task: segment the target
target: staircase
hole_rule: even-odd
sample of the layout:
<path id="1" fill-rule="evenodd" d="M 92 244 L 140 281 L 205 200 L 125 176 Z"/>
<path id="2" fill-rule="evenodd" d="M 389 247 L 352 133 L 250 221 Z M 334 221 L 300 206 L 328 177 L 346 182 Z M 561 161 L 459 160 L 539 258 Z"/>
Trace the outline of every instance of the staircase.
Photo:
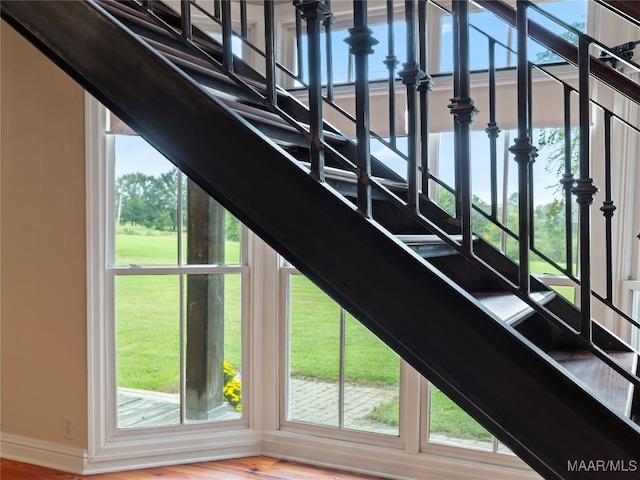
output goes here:
<path id="1" fill-rule="evenodd" d="M 630 419 L 636 412 L 637 352 L 586 315 L 527 272 L 526 262 L 515 263 L 487 241 L 475 235 L 470 228 L 471 196 L 461 193 L 456 217 L 452 217 L 417 188 L 416 179 L 401 176 L 363 150 L 368 129 L 359 128 L 356 143 L 317 115 L 323 100 L 314 96 L 313 73 L 309 85 L 309 109 L 274 83 L 275 59 L 267 54 L 265 76 L 231 54 L 231 26 L 222 22 L 222 43 L 216 42 L 188 21 L 188 10 L 197 6 L 183 3 L 181 14 L 158 2 L 69 1 L 65 2 L 4 1 L 1 5 L 3 18 L 224 206 L 350 312 L 407 361 L 546 478 L 593 478 L 593 472 L 569 468 L 569 462 L 609 459 L 622 465 L 635 464 L 640 440 L 640 428 Z M 322 2 L 301 2 L 298 7 L 305 21 L 326 14 Z M 481 2 L 516 23 L 523 21 L 514 10 L 499 2 Z M 454 15 L 465 20 L 465 6 L 457 5 Z M 580 278 L 587 299 L 592 295 L 586 278 Z M 597 478 L 612 478 L 620 472 L 600 472 Z M 622 80 L 614 82 L 622 91 L 630 87 Z M 311 54 L 313 25 L 307 27 Z M 523 223 L 519 238 L 527 238 Z"/>

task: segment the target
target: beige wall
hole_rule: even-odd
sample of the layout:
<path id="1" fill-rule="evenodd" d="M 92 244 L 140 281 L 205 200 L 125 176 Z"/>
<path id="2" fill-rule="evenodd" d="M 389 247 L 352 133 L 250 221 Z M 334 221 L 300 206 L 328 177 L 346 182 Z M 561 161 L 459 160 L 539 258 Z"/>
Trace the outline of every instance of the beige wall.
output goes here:
<path id="1" fill-rule="evenodd" d="M 83 90 L 65 74 L 38 52 L 3 21 L 1 35 L 1 184 L 0 195 L 1 251 L 1 376 L 2 434 L 13 434 L 80 448 L 87 448 L 86 279 L 85 264 L 84 112 Z M 74 417 L 75 440 L 62 439 L 62 420 L 65 415 Z"/>

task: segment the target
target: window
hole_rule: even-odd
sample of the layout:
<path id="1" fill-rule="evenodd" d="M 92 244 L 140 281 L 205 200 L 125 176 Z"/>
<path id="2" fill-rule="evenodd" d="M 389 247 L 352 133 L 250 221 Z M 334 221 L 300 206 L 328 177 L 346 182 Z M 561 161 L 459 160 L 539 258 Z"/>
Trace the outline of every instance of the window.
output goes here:
<path id="1" fill-rule="evenodd" d="M 371 434 L 366 437 L 358 436 L 359 441 L 374 443 L 394 444 L 397 437 L 402 443 L 400 410 L 404 409 L 409 422 L 426 426 L 421 448 L 427 450 L 437 445 L 508 454 L 512 453 L 444 394 L 417 374 L 407 375 L 401 380 L 402 360 L 349 314 L 293 267 L 284 265 L 280 270 L 284 287 L 285 337 L 286 350 L 281 413 L 284 430 L 314 432 L 318 435 L 340 438 L 355 434 Z M 400 393 L 408 390 L 401 384 L 424 383 L 428 409 L 420 408 L 420 404 L 412 404 Z"/>
<path id="2" fill-rule="evenodd" d="M 488 68 L 489 64 L 488 57 L 490 38 L 495 41 L 496 47 L 495 56 L 496 68 L 510 67 L 516 64 L 515 50 L 516 38 L 516 31 L 488 11 L 471 11 L 470 16 L 470 70 L 483 70 Z M 563 21 L 569 28 L 555 22 L 536 10 L 529 8 L 528 13 L 530 19 L 570 41 L 575 43 L 576 36 L 570 28 L 584 32 L 586 25 L 586 10 L 587 2 L 578 0 L 544 2 L 540 6 L 543 11 Z M 452 18 L 449 14 L 441 18 L 441 35 L 442 35 L 440 72 L 451 72 L 453 68 L 453 31 Z M 528 46 L 529 57 L 536 63 L 551 63 L 564 61 L 562 59 L 532 40 Z M 491 37 L 485 34 L 480 32 L 491 32 Z"/>
<path id="3" fill-rule="evenodd" d="M 306 278 L 287 266 L 283 271 L 287 285 L 287 359 L 285 413 L 285 421 L 395 436 L 399 434 L 399 404 L 400 358 L 372 334 L 361 324 Z"/>
<path id="4" fill-rule="evenodd" d="M 107 266 L 107 273 L 113 281 L 116 380 L 118 400 L 117 428 L 161 426 L 209 420 L 238 419 L 242 408 L 240 374 L 241 369 L 242 277 L 246 273 L 241 261 L 241 229 L 237 220 L 138 136 L 116 135 L 115 139 L 114 217 L 112 262 Z"/>

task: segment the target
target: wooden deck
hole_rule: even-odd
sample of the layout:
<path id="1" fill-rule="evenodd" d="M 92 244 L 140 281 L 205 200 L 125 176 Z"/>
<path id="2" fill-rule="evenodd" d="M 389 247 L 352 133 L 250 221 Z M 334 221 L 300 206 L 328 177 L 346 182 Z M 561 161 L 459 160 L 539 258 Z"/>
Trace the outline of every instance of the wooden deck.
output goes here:
<path id="1" fill-rule="evenodd" d="M 118 428 L 129 428 L 161 426 L 179 424 L 181 419 L 181 413 L 178 395 L 120 388 L 118 391 L 117 401 L 118 421 Z M 238 418 L 240 415 L 233 411 L 228 411 L 221 414 L 219 419 L 229 419 Z"/>

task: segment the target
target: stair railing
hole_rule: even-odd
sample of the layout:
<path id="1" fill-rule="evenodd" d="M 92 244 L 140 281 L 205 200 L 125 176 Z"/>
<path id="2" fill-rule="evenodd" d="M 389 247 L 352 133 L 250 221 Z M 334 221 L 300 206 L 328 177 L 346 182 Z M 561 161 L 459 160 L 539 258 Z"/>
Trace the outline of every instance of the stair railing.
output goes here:
<path id="1" fill-rule="evenodd" d="M 613 69 L 609 72 L 614 80 L 609 82 L 607 72 L 599 68 L 600 64 L 589 55 L 589 49 L 592 44 L 620 61 L 624 60 L 616 55 L 615 49 L 610 49 L 584 34 L 574 31 L 579 40 L 576 55 L 569 56 L 568 61 L 574 60 L 578 67 L 579 84 L 577 89 L 560 80 L 564 84 L 565 136 L 565 175 L 560 181 L 565 189 L 566 255 L 566 268 L 560 267 L 551 261 L 554 266 L 566 274 L 580 285 L 581 325 L 581 334 L 586 341 L 590 343 L 592 326 L 591 311 L 591 301 L 592 297 L 602 302 L 635 327 L 638 323 L 613 304 L 612 229 L 612 218 L 616 207 L 612 199 L 611 170 L 611 128 L 613 120 L 630 131 L 639 132 L 638 128 L 615 114 L 608 108 L 594 102 L 588 95 L 590 78 L 594 76 L 615 90 L 622 84 L 619 73 Z M 597 191 L 590 174 L 589 160 L 590 144 L 590 112 L 595 104 L 602 112 L 605 128 L 604 151 L 605 181 L 604 189 L 605 197 L 601 210 L 605 218 L 605 247 L 606 293 L 604 297 L 593 290 L 591 286 L 591 275 L 590 246 L 592 235 L 590 231 L 591 217 L 590 207 Z M 588 92 L 579 96 L 580 140 L 580 157 L 579 178 L 574 181 L 570 158 L 571 153 L 570 92 L 582 92 Z M 573 257 L 570 193 L 575 195 L 579 210 L 579 263 L 580 279 L 575 278 L 572 271 Z M 524 10 L 530 6 L 554 21 L 561 22 L 529 2 L 518 2 L 526 5 Z M 550 261 L 543 253 L 536 250 L 533 234 L 531 240 L 531 249 L 544 259 Z M 541 27 L 535 25 L 536 39 L 541 40 L 543 36 Z M 626 63 L 640 71 L 637 65 L 627 59 Z M 621 93 L 633 100 L 635 93 L 627 94 L 626 91 Z M 570 50 L 565 47 L 555 51 L 559 54 Z M 489 9 L 493 2 L 480 2 Z M 502 10 L 500 16 L 505 16 Z"/>
<path id="2" fill-rule="evenodd" d="M 527 9 L 533 4 L 523 0 L 518 2 L 517 18 L 518 34 L 518 136 L 511 150 L 519 166 L 519 233 L 513 236 L 519 243 L 519 275 L 517 287 L 527 302 L 530 290 L 529 251 L 534 250 L 532 186 L 531 165 L 537 152 L 532 143 L 531 95 L 531 65 L 527 56 L 528 27 L 532 23 L 527 16 Z M 590 207 L 596 190 L 589 172 L 589 112 L 592 102 L 588 94 L 580 95 L 581 155 L 580 177 L 574 181 L 569 154 L 567 154 L 564 181 L 567 195 L 576 194 L 580 212 L 580 273 L 581 311 L 579 328 L 575 329 L 566 325 L 562 326 L 563 331 L 581 337 L 586 347 L 631 382 L 640 385 L 640 381 L 633 373 L 628 372 L 592 342 L 590 251 L 591 233 Z M 463 243 L 458 249 L 468 255 L 471 250 L 471 192 L 468 147 L 468 127 L 472 119 L 474 108 L 468 92 L 468 27 L 468 2 L 454 2 L 455 31 L 454 38 L 456 55 L 454 78 L 454 96 L 450 108 L 456 117 L 457 173 L 456 179 L 457 213 L 463 231 Z M 407 207 L 418 214 L 417 219 L 433 230 L 433 225 L 420 215 L 416 190 L 421 182 L 417 160 L 419 148 L 427 152 L 426 144 L 421 143 L 414 114 L 416 110 L 416 89 L 420 68 L 414 57 L 415 2 L 407 1 L 405 5 L 407 32 L 407 61 L 398 75 L 407 88 L 408 127 L 407 180 L 409 187 Z M 592 42 L 582 35 L 578 58 L 580 84 L 578 90 L 573 90 L 566 84 L 566 129 L 570 131 L 569 95 L 571 91 L 589 92 L 589 79 L 592 74 L 589 46 Z M 567 213 L 567 268 L 570 274 L 573 256 L 571 214 Z M 542 307 L 539 311 L 557 327 L 563 322 Z M 489 135 L 497 135 L 498 128 L 494 112 L 488 125 Z M 495 153 L 493 153 L 492 181 L 493 189 L 492 198 L 496 199 Z M 639 326 L 637 322 L 617 309 L 633 326 Z M 495 89 L 495 66 L 492 66 L 491 83 Z M 356 89 L 360 79 L 366 78 L 362 73 L 356 75 Z M 612 207 L 607 205 L 602 213 L 611 214 Z M 609 238 L 607 250 L 611 251 L 610 230 L 608 226 Z M 428 119 L 428 115 L 422 110 L 419 117 Z M 610 180 L 606 199 L 610 203 Z M 494 49 L 497 42 L 493 38 L 489 45 Z M 495 201 L 491 218 L 496 219 Z M 570 202 L 567 202 L 567 212 L 571 211 Z M 391 138 L 390 145 L 395 144 L 395 138 Z M 607 256 L 610 271 L 610 252 Z M 394 59 L 390 53 L 386 58 Z M 568 134 L 565 141 L 571 141 Z M 611 278 L 606 282 L 611 285 Z"/>
<path id="3" fill-rule="evenodd" d="M 408 183 L 413 183 L 414 187 L 409 188 L 414 190 L 418 189 L 419 194 L 418 198 L 412 201 L 411 195 L 408 200 L 399 197 L 396 193 L 391 191 L 376 179 L 367 175 L 367 165 L 355 165 L 348 159 L 343 156 L 329 145 L 323 142 L 318 133 L 327 123 L 322 121 L 321 115 L 314 134 L 311 126 L 308 130 L 281 110 L 276 103 L 270 101 L 270 97 L 276 99 L 275 72 L 275 68 L 283 69 L 287 75 L 291 73 L 280 65 L 273 56 L 274 51 L 273 44 L 275 32 L 267 32 L 265 29 L 265 38 L 267 42 L 267 50 L 270 51 L 269 55 L 265 55 L 267 68 L 272 70 L 271 74 L 267 75 L 270 85 L 267 85 L 266 93 L 257 91 L 255 88 L 236 76 L 232 70 L 227 72 L 232 80 L 264 102 L 266 106 L 276 113 L 280 115 L 293 126 L 300 131 L 308 135 L 311 143 L 316 142 L 316 147 L 319 152 L 323 150 L 330 153 L 335 158 L 346 168 L 356 174 L 359 184 L 358 189 L 362 192 L 358 201 L 361 212 L 366 215 L 370 212 L 369 206 L 371 199 L 371 190 L 375 190 L 377 194 L 384 196 L 393 205 L 401 209 L 406 209 L 408 208 L 416 222 L 440 237 L 450 246 L 474 262 L 484 267 L 495 279 L 506 287 L 512 289 L 517 296 L 530 305 L 533 309 L 539 313 L 546 319 L 562 331 L 573 336 L 577 336 L 581 335 L 586 348 L 587 348 L 631 382 L 640 386 L 640 379 L 633 374 L 627 371 L 611 358 L 599 347 L 591 342 L 591 322 L 590 313 L 588 316 L 588 322 L 582 320 L 581 325 L 579 330 L 565 323 L 563 320 L 543 306 L 538 304 L 530 299 L 528 295 L 530 278 L 528 271 L 528 261 L 519 261 L 526 266 L 521 268 L 518 281 L 514 283 L 508 278 L 496 271 L 489 265 L 481 259 L 474 256 L 471 251 L 471 243 L 469 235 L 472 229 L 471 220 L 471 213 L 472 207 L 469 201 L 469 207 L 465 209 L 461 205 L 458 211 L 465 218 L 459 218 L 463 233 L 467 232 L 467 240 L 461 244 L 457 242 L 452 238 L 438 225 L 421 213 L 419 205 L 421 201 L 426 201 L 426 187 L 424 179 L 425 177 L 446 187 L 444 183 L 429 173 L 423 162 L 421 169 L 417 161 L 419 154 L 422 159 L 424 154 L 419 152 L 427 151 L 427 145 L 419 141 L 427 137 L 424 128 L 418 128 L 418 123 L 417 119 L 409 129 L 409 144 L 414 141 L 416 145 L 408 155 L 404 155 L 395 148 L 395 140 L 386 141 L 386 140 L 380 142 L 392 151 L 397 153 L 400 158 L 414 159 L 409 162 L 412 166 L 410 167 L 411 173 L 408 177 Z M 465 55 L 468 56 L 464 51 L 462 44 L 467 44 L 467 52 L 468 50 L 468 30 L 469 26 L 468 15 L 468 4 L 465 0 L 460 2 L 454 2 L 455 10 L 455 14 L 457 21 L 457 30 L 456 37 L 458 44 L 456 51 L 461 52 L 456 63 L 456 69 L 454 76 L 456 79 L 456 88 L 452 102 L 452 112 L 456 118 L 456 128 L 462 133 L 462 137 L 468 136 L 468 131 L 464 132 L 468 127 L 471 122 L 474 110 L 473 103 L 469 97 L 468 90 L 469 79 L 468 58 L 465 60 Z M 407 52 L 407 61 L 403 66 L 403 70 L 399 74 L 408 89 L 408 107 L 413 106 L 413 110 L 409 108 L 410 111 L 414 111 L 425 104 L 422 100 L 418 103 L 413 95 L 415 91 L 419 90 L 421 85 L 427 86 L 429 88 L 424 88 L 425 98 L 430 86 L 430 78 L 422 70 L 415 57 L 416 43 L 408 42 L 413 43 L 410 48 L 412 52 Z M 305 1 L 301 2 L 296 2 L 296 6 L 301 7 L 301 4 L 313 5 L 316 13 L 322 13 L 322 15 L 316 15 L 317 26 L 307 27 L 307 36 L 310 30 L 315 31 L 311 36 L 317 37 L 316 40 L 308 39 L 309 43 L 317 41 L 317 45 L 311 48 L 316 49 L 320 42 L 320 25 L 324 24 L 325 28 L 330 27 L 332 22 L 326 22 L 327 17 L 330 15 L 325 2 L 316 2 Z M 519 133 L 518 139 L 530 139 L 531 111 L 530 100 L 522 100 L 519 109 L 519 116 L 525 119 L 524 124 L 525 125 Z M 360 96 L 359 105 L 356 116 L 352 119 L 360 121 L 360 117 L 367 113 L 367 107 L 363 105 L 363 100 L 366 96 L 364 87 L 369 85 L 369 80 L 364 72 L 367 70 L 360 67 L 361 73 L 356 79 L 356 83 L 361 90 Z M 529 246 L 535 250 L 535 243 L 533 235 L 528 235 L 521 232 L 517 234 L 510 232 L 507 227 L 496 222 L 500 228 L 514 238 L 519 241 L 522 250 L 522 245 L 527 246 L 526 253 L 528 259 Z M 527 78 L 526 80 L 522 79 L 522 96 L 525 98 L 530 97 L 531 82 L 529 81 L 531 65 L 526 61 L 526 53 L 522 53 L 523 59 L 519 60 L 519 63 L 526 64 L 526 68 L 521 67 L 520 75 Z M 223 23 L 227 22 L 228 26 L 223 26 L 223 30 L 234 32 L 230 30 L 231 20 L 229 10 L 225 5 L 229 1 L 221 0 L 219 12 L 216 17 L 215 11 L 211 16 L 212 19 L 219 21 Z M 407 23 L 411 25 L 407 30 L 407 35 L 413 37 L 416 23 L 413 17 L 416 6 L 415 1 L 407 1 L 405 4 Z M 323 88 L 328 91 L 327 87 L 324 87 L 320 79 L 321 71 L 316 68 L 313 73 L 317 78 L 316 83 L 312 89 L 317 100 L 317 93 L 320 89 L 321 97 L 321 101 L 317 101 L 317 108 L 321 108 L 322 102 L 331 104 L 332 100 L 322 95 Z M 534 23 L 527 19 L 526 12 L 526 8 L 532 8 L 532 4 L 524 0 L 520 0 L 517 6 L 525 6 L 524 11 L 518 14 L 518 19 L 519 25 L 526 25 L 519 31 L 525 31 L 530 28 Z M 583 70 L 587 73 L 587 80 L 581 81 L 588 86 L 588 75 L 593 73 L 593 69 L 588 69 L 594 65 L 593 57 L 587 59 L 586 48 L 582 46 L 581 50 Z M 525 199 L 521 204 L 527 208 L 521 208 L 520 218 L 525 220 L 518 223 L 522 224 L 527 224 L 531 225 L 531 201 Z M 421 22 L 424 27 L 426 11 L 426 0 L 418 0 L 418 31 L 424 35 L 424 28 L 420 27 Z M 612 304 L 610 292 L 611 288 L 609 286 L 606 298 L 602 299 L 594 292 L 595 297 L 605 301 L 605 303 L 635 326 L 640 327 L 638 323 L 624 314 Z M 466 178 L 463 183 L 468 185 L 468 187 L 459 187 L 451 191 L 458 192 L 458 196 L 466 196 L 465 205 L 471 198 L 471 187 L 470 182 Z M 590 299 L 584 304 L 589 304 L 591 299 L 591 290 L 590 286 L 585 286 L 584 278 L 574 279 L 581 284 L 581 291 L 587 291 L 586 296 Z M 369 145 L 369 137 L 365 135 L 361 132 L 357 139 L 357 141 L 361 148 Z M 420 62 L 426 62 L 425 55 L 425 38 L 421 37 L 418 43 L 421 50 Z M 366 27 L 366 21 L 363 17 L 362 11 L 356 13 L 357 20 L 359 29 L 363 31 L 362 27 Z M 530 168 L 524 168 L 522 175 L 525 178 L 520 182 L 530 188 L 531 182 L 528 176 Z M 570 182 L 572 173 L 571 173 L 570 165 L 565 172 L 565 184 L 568 188 L 574 182 Z M 488 126 L 489 131 L 497 134 L 496 130 L 497 126 L 497 118 L 492 118 Z M 586 171 L 581 171 L 582 186 L 589 184 L 588 168 Z M 618 78 L 613 82 L 614 88 L 623 87 L 629 84 L 628 80 L 622 81 Z M 458 166 L 458 170 L 469 169 L 469 158 L 465 158 Z M 584 111 L 588 112 L 590 103 L 588 98 L 581 101 L 586 103 L 580 107 L 584 118 Z M 223 41 L 226 45 L 227 56 L 231 51 L 231 41 L 223 35 Z M 146 2 L 146 7 L 150 14 L 155 15 L 155 6 L 150 2 Z M 602 46 L 593 40 L 589 39 L 585 36 L 584 44 L 588 46 L 589 43 L 598 45 L 605 49 L 607 48 Z M 211 63 L 222 71 L 225 65 L 221 65 L 215 59 L 211 58 Z M 419 114 L 419 118 L 427 121 L 424 125 L 428 123 L 428 115 L 424 110 Z M 367 37 L 363 44 L 368 43 L 370 48 L 372 41 L 370 33 L 365 35 Z M 316 161 L 318 167 L 323 166 L 322 155 L 319 155 Z M 492 208 L 492 213 L 487 216 L 495 222 L 496 220 L 495 209 Z M 558 53 L 562 55 L 571 50 L 563 46 Z M 564 86 L 567 98 L 572 91 L 572 87 Z M 271 19 L 268 5 L 265 9 L 265 18 Z M 188 42 L 191 47 L 198 49 L 197 43 L 193 40 Z M 353 2 L 366 10 L 366 2 Z M 175 28 L 168 26 L 177 36 L 184 38 L 181 32 L 176 33 Z M 370 158 L 370 155 L 365 155 L 359 154 L 360 162 L 365 158 Z M 460 150 L 468 148 L 459 146 L 461 159 L 466 155 Z M 301 76 L 302 69 L 302 65 L 298 63 L 298 75 Z M 360 55 L 357 48 L 351 50 L 353 55 Z M 494 40 L 489 42 L 492 49 L 498 42 Z M 634 101 L 634 92 L 625 95 Z M 488 76 L 493 79 L 495 88 L 495 71 Z M 468 140 L 463 139 L 460 145 L 468 145 Z M 231 59 L 225 62 L 231 66 L 233 61 L 233 55 Z M 320 64 L 319 54 L 316 58 L 316 66 Z M 305 11 L 305 8 L 296 8 L 296 11 L 301 12 Z M 571 275 L 570 266 L 571 262 L 568 262 L 567 269 Z M 372 132 L 371 133 L 371 138 L 380 138 Z M 603 210 L 611 212 L 612 208 L 609 206 Z M 527 143 L 517 140 L 516 147 L 520 144 Z M 521 163 L 530 163 L 529 159 L 524 159 Z M 387 8 L 391 8 L 391 16 L 393 16 L 393 6 L 389 7 L 387 4 Z M 536 28 L 535 32 L 540 37 L 540 30 Z M 520 47 L 518 52 L 525 52 L 524 48 Z M 588 152 L 588 148 L 583 147 L 581 151 Z M 191 3 L 191 6 L 196 6 L 200 9 L 197 3 Z M 194 30 L 194 38 L 197 38 L 196 30 L 193 26 Z M 614 118 L 614 114 L 610 114 L 609 121 Z M 608 193 L 606 201 L 610 201 L 610 193 Z M 602 76 L 603 72 L 596 69 L 598 74 Z M 320 179 L 319 169 L 315 175 Z M 422 192 L 419 191 L 420 183 L 422 183 Z M 581 265 L 581 272 L 584 272 L 585 267 Z M 301 33 L 301 28 L 297 27 L 296 30 Z M 306 17 L 304 14 L 300 14 L 300 18 Z M 185 23 L 182 30 L 188 28 Z M 296 44 L 302 44 L 302 41 L 296 41 Z M 588 205 L 585 206 L 586 211 L 589 212 Z M 183 14 L 188 11 L 183 8 Z M 357 62 L 363 62 L 361 57 Z M 345 116 L 352 116 L 345 112 Z M 586 137 L 588 142 L 588 128 Z M 580 85 L 579 88 L 584 88 L 584 85 Z M 589 204 L 586 200 L 582 203 Z M 483 3 L 482 0 L 478 0 L 479 3 Z M 526 154 L 530 156 L 532 151 Z M 570 252 L 567 258 L 571 258 Z M 363 57 L 366 58 L 366 51 Z M 330 65 L 331 60 L 327 59 Z M 388 55 L 389 59 L 393 55 Z M 576 54 L 574 58 L 579 58 Z M 312 64 L 308 66 L 312 69 Z M 459 179 L 457 183 L 462 183 Z M 497 183 L 492 180 L 492 184 Z M 581 231 L 585 229 L 581 226 Z M 527 272 L 525 276 L 522 272 Z M 583 315 L 583 319 L 588 315 Z M 493 178 L 497 175 L 492 174 Z M 495 198 L 494 193 L 491 197 Z M 521 257 L 524 253 L 525 252 L 521 252 Z M 475 208 L 477 212 L 480 209 Z M 580 249 L 584 248 L 583 244 Z M 519 42 L 523 41 L 519 38 Z M 565 105 L 565 109 L 569 108 Z M 338 106 L 337 110 L 341 110 Z M 421 174 L 422 178 L 418 178 Z M 419 81 L 423 80 L 422 84 Z"/>

